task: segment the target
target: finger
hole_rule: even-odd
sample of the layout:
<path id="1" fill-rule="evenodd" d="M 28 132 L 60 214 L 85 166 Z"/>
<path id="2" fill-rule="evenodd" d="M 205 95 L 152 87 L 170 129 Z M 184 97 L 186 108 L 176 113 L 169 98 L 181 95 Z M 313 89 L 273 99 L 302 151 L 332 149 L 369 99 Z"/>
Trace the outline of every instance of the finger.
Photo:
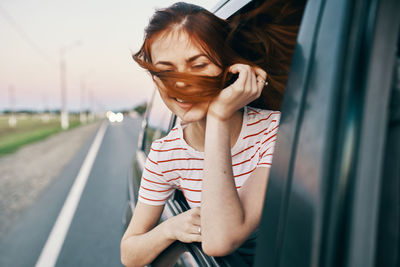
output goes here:
<path id="1" fill-rule="evenodd" d="M 192 216 L 195 217 L 199 217 L 200 219 L 200 213 L 201 215 L 200 210 L 200 208 L 198 207 L 194 207 L 196 208 L 193 208 L 189 210 Z"/>
<path id="2" fill-rule="evenodd" d="M 201 235 L 192 234 L 188 236 L 189 241 L 190 239 L 189 243 L 196 242 L 202 242 L 202 238 Z"/>
<path id="3" fill-rule="evenodd" d="M 258 81 L 257 88 L 257 98 L 260 96 L 262 91 L 265 86 L 265 82 L 261 81 L 259 83 Z"/>
<path id="4" fill-rule="evenodd" d="M 187 232 L 190 234 L 195 234 L 200 235 L 201 233 L 201 229 L 200 225 L 192 225 L 190 231 Z"/>
<path id="5" fill-rule="evenodd" d="M 249 65 L 239 64 L 238 65 L 236 68 L 239 70 L 239 77 L 242 76 L 244 80 L 244 83 L 242 87 L 239 88 L 244 90 L 247 91 L 251 90 L 251 86 L 252 84 L 251 79 L 251 75 L 252 71 L 250 66 Z"/>
<path id="6" fill-rule="evenodd" d="M 267 73 L 262 69 L 258 67 L 254 67 L 253 69 L 257 76 L 259 76 L 264 80 L 266 80 L 267 76 Z"/>
<path id="7" fill-rule="evenodd" d="M 229 68 L 229 72 L 236 74 L 238 73 L 239 75 L 237 79 L 231 86 L 235 86 L 238 88 L 244 88 L 246 81 L 247 77 L 247 73 L 244 67 L 244 65 L 240 64 L 234 64 Z"/>
<path id="8" fill-rule="evenodd" d="M 261 68 L 256 67 L 254 70 L 257 76 L 258 84 L 257 82 L 258 88 L 258 96 L 261 95 L 262 90 L 268 83 L 266 79 L 267 79 L 267 73 L 263 70 Z"/>
<path id="9" fill-rule="evenodd" d="M 200 208 L 198 207 L 194 208 L 193 208 L 187 211 L 190 217 L 189 222 L 193 225 L 200 226 L 201 221 L 200 216 Z"/>
<path id="10" fill-rule="evenodd" d="M 246 66 L 245 68 L 247 73 L 246 82 L 245 88 L 244 88 L 246 92 L 251 93 L 252 89 L 252 76 L 253 72 L 250 66 Z"/>
<path id="11" fill-rule="evenodd" d="M 254 94 L 258 94 L 257 93 L 259 89 L 258 85 L 259 81 L 258 82 L 258 77 L 256 77 L 256 75 L 254 71 L 253 71 L 251 76 L 252 78 L 252 87 Z"/>
<path id="12" fill-rule="evenodd" d="M 200 226 L 201 221 L 200 214 L 191 214 L 190 223 L 197 226 Z"/>
<path id="13" fill-rule="evenodd" d="M 233 64 L 235 65 L 231 65 L 228 70 L 229 72 L 234 73 L 239 73 L 240 70 L 243 69 L 243 64 Z"/>
<path id="14" fill-rule="evenodd" d="M 192 208 L 193 212 L 195 212 L 195 213 L 200 215 L 201 210 L 200 207 L 196 207 Z"/>
<path id="15" fill-rule="evenodd" d="M 201 225 L 201 221 L 200 216 L 196 217 L 198 216 L 194 217 L 193 217 L 191 221 L 192 225 L 199 227 Z"/>
<path id="16" fill-rule="evenodd" d="M 257 79 L 257 91 L 259 94 L 264 87 L 265 85 L 265 80 L 259 75 L 256 79 Z"/>

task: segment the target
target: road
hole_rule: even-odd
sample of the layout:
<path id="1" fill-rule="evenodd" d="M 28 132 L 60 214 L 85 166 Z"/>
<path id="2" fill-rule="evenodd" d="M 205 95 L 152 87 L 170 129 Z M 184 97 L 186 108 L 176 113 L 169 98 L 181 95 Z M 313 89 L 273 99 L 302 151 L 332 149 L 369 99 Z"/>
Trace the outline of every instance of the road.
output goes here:
<path id="1" fill-rule="evenodd" d="M 123 231 L 121 222 L 127 197 L 127 173 L 133 161 L 133 157 L 137 147 L 137 139 L 141 123 L 139 119 L 126 118 L 122 123 L 116 124 L 106 123 L 107 127 L 96 157 L 94 161 L 65 239 L 61 241 L 62 247 L 56 259 L 56 267 L 71 266 L 121 266 L 120 259 L 119 244 Z M 27 212 L 21 214 L 18 221 L 0 242 L 0 266 L 35 266 L 67 197 L 94 140 L 95 134 L 80 150 L 73 159 L 53 181 Z"/>

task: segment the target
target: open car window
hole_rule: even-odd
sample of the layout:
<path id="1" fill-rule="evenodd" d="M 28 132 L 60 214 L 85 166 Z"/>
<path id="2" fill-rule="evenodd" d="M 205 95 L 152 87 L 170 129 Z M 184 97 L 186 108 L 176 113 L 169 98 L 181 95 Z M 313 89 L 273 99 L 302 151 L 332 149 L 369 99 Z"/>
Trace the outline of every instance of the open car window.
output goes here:
<path id="1" fill-rule="evenodd" d="M 170 129 L 171 125 L 171 120 L 173 116 L 172 112 L 167 108 L 160 95 L 157 89 L 154 89 L 154 93 L 150 103 L 148 113 L 146 118 L 147 122 L 144 139 L 144 151 L 146 155 L 149 153 L 151 145 L 153 141 L 163 137 L 167 134 Z"/>

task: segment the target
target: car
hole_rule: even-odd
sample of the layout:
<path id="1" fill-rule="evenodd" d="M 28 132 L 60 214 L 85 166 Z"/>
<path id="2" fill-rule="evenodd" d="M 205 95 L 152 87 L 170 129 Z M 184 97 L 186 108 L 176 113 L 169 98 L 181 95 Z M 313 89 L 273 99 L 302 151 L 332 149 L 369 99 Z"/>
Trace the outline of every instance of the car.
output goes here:
<path id="1" fill-rule="evenodd" d="M 400 0 L 308 0 L 305 7 L 281 110 L 281 121 L 255 251 L 254 266 L 290 267 L 295 266 L 332 266 L 391 267 L 400 266 L 400 33 Z M 134 209 L 144 163 L 152 141 L 166 135 L 175 124 L 177 120 L 165 106 L 155 89 L 144 118 L 134 165 L 128 179 L 128 202 L 124 222 L 126 228 Z M 246 266 L 246 260 L 237 252 L 225 257 L 215 258 L 205 255 L 198 244 L 185 244 L 176 242 L 155 260 L 153 266 L 165 266 L 175 263 L 179 266 Z M 245 10 L 249 10 L 260 1 L 246 1 L 227 0 L 218 2 L 213 13 L 223 18 L 228 18 Z M 162 221 L 189 208 L 181 192 L 177 191 L 168 201 L 162 216 Z"/>

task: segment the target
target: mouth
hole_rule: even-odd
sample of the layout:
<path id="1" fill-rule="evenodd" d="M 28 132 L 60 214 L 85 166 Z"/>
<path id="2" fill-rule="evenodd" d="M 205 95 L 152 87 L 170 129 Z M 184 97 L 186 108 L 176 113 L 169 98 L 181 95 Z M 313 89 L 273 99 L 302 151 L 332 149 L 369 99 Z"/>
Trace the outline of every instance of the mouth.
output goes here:
<path id="1" fill-rule="evenodd" d="M 179 107 L 181 107 L 183 109 L 188 109 L 192 107 L 193 105 L 193 103 L 184 101 L 184 100 L 177 98 L 172 98 L 175 100 Z"/>

